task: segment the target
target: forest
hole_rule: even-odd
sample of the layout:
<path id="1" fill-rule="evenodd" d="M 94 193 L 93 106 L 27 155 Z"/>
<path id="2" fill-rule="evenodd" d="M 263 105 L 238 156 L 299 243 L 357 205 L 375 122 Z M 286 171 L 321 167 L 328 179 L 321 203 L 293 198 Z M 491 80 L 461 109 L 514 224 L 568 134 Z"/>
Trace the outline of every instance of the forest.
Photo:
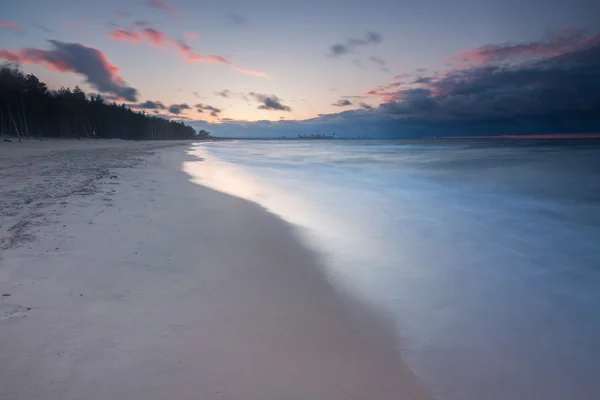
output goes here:
<path id="1" fill-rule="evenodd" d="M 197 136 L 195 129 L 179 121 L 173 121 L 157 116 L 131 110 L 127 105 L 114 102 L 106 102 L 99 94 L 88 97 L 77 85 L 73 90 L 63 87 L 56 91 L 52 91 L 33 74 L 24 74 L 17 66 L 3 64 L 0 68 L 0 135 L 10 136 L 20 139 L 25 137 L 48 138 L 93 138 L 102 139 L 117 138 L 131 140 L 171 140 L 205 138 L 209 136 L 208 132 L 200 131 Z"/>

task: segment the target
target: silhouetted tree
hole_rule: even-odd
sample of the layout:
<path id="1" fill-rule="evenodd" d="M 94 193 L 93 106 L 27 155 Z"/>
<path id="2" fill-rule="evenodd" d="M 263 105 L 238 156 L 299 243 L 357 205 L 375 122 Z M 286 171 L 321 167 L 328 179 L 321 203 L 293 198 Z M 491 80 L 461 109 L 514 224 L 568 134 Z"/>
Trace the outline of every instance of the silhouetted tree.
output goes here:
<path id="1" fill-rule="evenodd" d="M 124 104 L 108 103 L 98 94 L 87 98 L 85 93 L 77 85 L 73 90 L 62 87 L 57 91 L 49 91 L 46 85 L 33 74 L 24 75 L 18 68 L 8 65 L 0 66 L 0 134 L 21 137 L 34 136 L 38 137 L 87 138 L 117 138 L 137 140 L 196 139 L 195 129 L 182 123 L 131 110 Z M 209 132 L 201 131 L 200 138 L 209 137 Z"/>

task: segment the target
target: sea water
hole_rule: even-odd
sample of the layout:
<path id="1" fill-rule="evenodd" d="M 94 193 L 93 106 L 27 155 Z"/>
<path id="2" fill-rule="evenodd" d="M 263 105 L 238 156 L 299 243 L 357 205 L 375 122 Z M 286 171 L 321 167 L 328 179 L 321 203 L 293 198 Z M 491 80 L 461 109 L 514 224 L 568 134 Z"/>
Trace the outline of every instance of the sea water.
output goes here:
<path id="1" fill-rule="evenodd" d="M 191 154 L 204 160 L 187 164 L 185 168 L 203 185 L 253 201 L 297 226 L 307 244 L 322 256 L 326 277 L 344 290 L 349 290 L 393 318 L 404 355 L 410 366 L 440 399 L 462 400 L 479 399 L 501 400 L 532 399 L 600 399 L 600 146 L 590 142 L 474 141 L 448 139 L 424 141 L 240 141 L 197 144 Z"/>

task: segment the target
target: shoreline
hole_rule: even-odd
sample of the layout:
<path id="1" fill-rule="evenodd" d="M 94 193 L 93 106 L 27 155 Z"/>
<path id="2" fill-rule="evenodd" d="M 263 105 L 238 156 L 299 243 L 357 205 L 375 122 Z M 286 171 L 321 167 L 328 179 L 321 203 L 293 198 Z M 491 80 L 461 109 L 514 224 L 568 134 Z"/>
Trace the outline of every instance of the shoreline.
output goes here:
<path id="1" fill-rule="evenodd" d="M 1 146 L 0 158 L 16 163 L 0 171 L 0 179 L 6 179 L 10 168 L 23 172 L 22 177 L 12 175 L 7 189 L 2 190 L 1 236 L 19 231 L 20 238 L 0 251 L 0 292 L 11 295 L 0 298 L 0 397 L 10 399 L 94 399 L 117 398 L 140 399 L 373 399 L 427 399 L 432 398 L 404 364 L 397 348 L 397 339 L 384 320 L 331 286 L 322 273 L 316 255 L 299 242 L 292 226 L 253 203 L 197 185 L 180 167 L 184 161 L 201 161 L 186 154 L 187 143 L 104 143 L 101 149 L 83 144 L 73 151 L 50 150 L 53 145 L 46 141 L 21 153 L 13 142 L 9 156 Z M 30 202 L 15 210 L 13 204 L 19 199 Z M 12 229 L 24 217 L 19 229 Z"/>

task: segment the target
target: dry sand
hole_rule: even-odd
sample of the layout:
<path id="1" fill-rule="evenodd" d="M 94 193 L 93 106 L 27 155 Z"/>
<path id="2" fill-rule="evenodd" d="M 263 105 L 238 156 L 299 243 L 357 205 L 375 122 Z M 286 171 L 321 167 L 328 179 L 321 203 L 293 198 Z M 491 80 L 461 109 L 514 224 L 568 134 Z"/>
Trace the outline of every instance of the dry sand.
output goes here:
<path id="1" fill-rule="evenodd" d="M 297 241 L 293 228 L 254 204 L 192 184 L 180 165 L 187 160 L 186 145 L 167 143 L 33 141 L 22 143 L 0 143 L 0 294 L 10 295 L 0 297 L 0 400 L 208 399 L 245 400 L 425 399 L 430 397 L 398 357 L 397 342 L 383 320 L 338 292 L 322 277 L 317 258 Z"/>

